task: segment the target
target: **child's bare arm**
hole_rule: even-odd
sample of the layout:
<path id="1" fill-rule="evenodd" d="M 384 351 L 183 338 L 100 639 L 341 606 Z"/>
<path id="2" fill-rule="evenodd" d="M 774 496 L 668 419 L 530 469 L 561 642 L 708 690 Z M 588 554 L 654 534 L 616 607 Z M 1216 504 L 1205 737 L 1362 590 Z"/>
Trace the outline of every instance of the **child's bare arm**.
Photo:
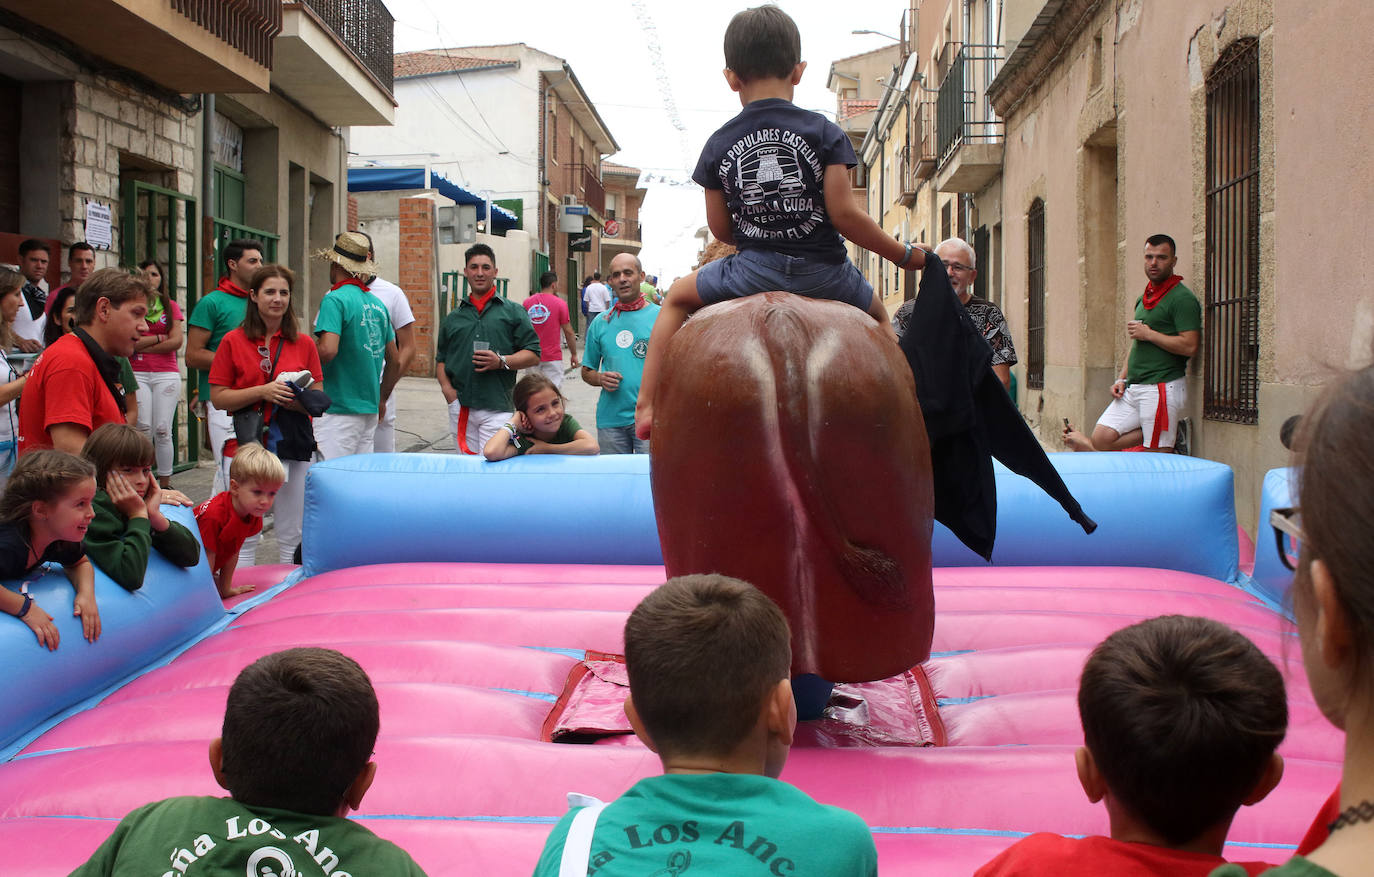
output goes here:
<path id="1" fill-rule="evenodd" d="M 685 322 L 689 315 L 702 307 L 703 303 L 696 286 L 696 271 L 674 282 L 661 306 L 652 331 L 637 399 L 635 419 L 636 435 L 641 439 L 649 439 L 652 427 L 653 396 L 658 376 L 666 349 L 672 338 Z"/>
<path id="2" fill-rule="evenodd" d="M 554 444 L 531 438 L 532 446 L 527 454 L 584 455 L 599 455 L 599 445 L 596 439 L 584 429 L 579 429 L 575 434 L 572 441 L 561 444 Z"/>
<path id="3" fill-rule="evenodd" d="M 734 245 L 733 228 L 726 198 L 722 190 L 714 189 L 706 189 L 705 194 L 706 208 L 708 227 L 714 237 L 725 244 Z"/>
<path id="4" fill-rule="evenodd" d="M 511 432 L 503 426 L 488 440 L 483 449 L 484 456 L 487 461 L 494 462 L 506 459 L 514 455 L 516 450 L 511 442 Z"/>
<path id="5" fill-rule="evenodd" d="M 876 221 L 860 208 L 853 197 L 847 168 L 842 164 L 826 166 L 824 181 L 824 196 L 827 213 L 833 226 L 848 240 L 900 266 L 906 256 L 906 246 L 888 234 Z M 924 268 L 924 250 L 914 246 L 907 269 Z"/>
<path id="6" fill-rule="evenodd" d="M 84 637 L 90 642 L 95 642 L 101 634 L 101 623 L 94 593 L 94 574 L 92 564 L 84 557 L 77 563 L 64 567 L 64 571 L 76 590 L 73 606 L 73 615 L 81 618 Z"/>
<path id="7" fill-rule="evenodd" d="M 32 630 L 41 646 L 54 650 L 58 647 L 60 635 L 50 615 L 35 602 L 23 595 L 5 588 L 0 588 L 0 612 L 17 617 L 20 612 L 25 611 L 23 619 L 18 619 Z M 26 612 L 24 606 L 27 601 L 28 607 Z"/>
<path id="8" fill-rule="evenodd" d="M 237 553 L 233 553 L 226 561 L 222 569 L 217 583 L 220 596 L 225 599 L 254 590 L 254 585 L 249 585 L 234 587 L 232 582 L 238 559 Z"/>

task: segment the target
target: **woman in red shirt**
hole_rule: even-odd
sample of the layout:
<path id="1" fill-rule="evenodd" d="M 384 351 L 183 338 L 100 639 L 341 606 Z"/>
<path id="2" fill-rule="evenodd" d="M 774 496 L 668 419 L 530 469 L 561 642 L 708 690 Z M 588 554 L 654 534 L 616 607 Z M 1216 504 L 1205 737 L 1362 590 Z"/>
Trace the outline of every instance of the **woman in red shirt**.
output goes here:
<path id="1" fill-rule="evenodd" d="M 314 379 L 313 388 L 323 389 L 321 363 L 313 340 L 298 332 L 297 319 L 290 299 L 296 276 L 288 268 L 278 265 L 265 265 L 253 277 L 243 325 L 227 333 L 216 350 L 209 375 L 212 405 L 223 411 L 234 412 L 261 405 L 267 423 L 280 408 L 306 415 L 285 382 L 275 379 L 280 375 L 308 370 Z M 277 495 L 274 515 L 280 562 L 290 563 L 300 542 L 306 473 L 313 459 L 313 431 L 306 442 L 310 450 L 298 448 L 290 454 L 304 459 L 281 459 L 287 470 L 287 479 Z M 278 446 L 278 456 L 288 452 Z M 226 454 L 226 469 L 232 455 Z"/>

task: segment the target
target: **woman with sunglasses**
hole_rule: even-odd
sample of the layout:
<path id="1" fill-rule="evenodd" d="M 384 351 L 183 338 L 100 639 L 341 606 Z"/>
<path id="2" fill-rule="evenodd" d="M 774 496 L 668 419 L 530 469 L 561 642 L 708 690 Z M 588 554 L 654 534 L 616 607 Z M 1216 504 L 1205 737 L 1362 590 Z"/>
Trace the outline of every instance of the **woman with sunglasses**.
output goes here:
<path id="1" fill-rule="evenodd" d="M 249 302 L 242 325 L 226 334 L 216 350 L 209 375 L 212 405 L 224 411 L 260 410 L 265 425 L 270 425 L 274 414 L 284 409 L 301 416 L 291 419 L 308 424 L 308 418 L 287 383 L 278 377 L 307 370 L 314 379 L 313 388 L 322 389 L 322 369 L 316 346 L 308 336 L 299 333 L 291 298 L 295 275 L 281 265 L 265 265 L 254 274 L 250 286 Z M 305 478 L 313 456 L 313 432 L 305 443 L 309 450 L 291 454 L 304 459 L 283 459 L 288 476 L 276 498 L 274 517 L 280 562 L 290 563 L 299 544 L 303 511 Z M 228 483 L 228 468 L 233 455 L 226 453 L 224 479 Z"/>
<path id="2" fill-rule="evenodd" d="M 1290 598 L 1300 638 L 1304 667 L 1314 699 L 1326 718 L 1346 733 L 1345 754 L 1338 796 L 1299 846 L 1299 856 L 1265 874 L 1305 877 L 1351 877 L 1369 873 L 1374 840 L 1374 538 L 1374 385 L 1374 365 L 1347 375 L 1326 390 L 1299 426 L 1295 449 L 1298 507 L 1276 511 L 1270 522 L 1280 536 L 1280 556 L 1285 559 L 1296 545 L 1298 558 Z M 1215 871 L 1213 877 L 1230 877 L 1232 871 Z"/>

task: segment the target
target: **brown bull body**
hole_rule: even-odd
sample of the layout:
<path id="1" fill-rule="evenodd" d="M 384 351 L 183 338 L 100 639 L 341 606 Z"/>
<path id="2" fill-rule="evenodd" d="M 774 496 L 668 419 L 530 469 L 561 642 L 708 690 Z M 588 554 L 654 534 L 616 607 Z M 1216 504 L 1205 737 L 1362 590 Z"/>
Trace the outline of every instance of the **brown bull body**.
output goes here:
<path id="1" fill-rule="evenodd" d="M 833 682 L 879 680 L 901 672 L 928 658 L 935 616 L 931 580 L 932 484 L 928 446 L 910 369 L 896 345 L 867 314 L 848 305 L 771 292 L 713 306 L 694 316 L 672 340 L 654 402 L 652 488 L 667 575 L 719 572 L 756 584 L 783 608 L 793 629 L 793 673 L 816 673 Z"/>

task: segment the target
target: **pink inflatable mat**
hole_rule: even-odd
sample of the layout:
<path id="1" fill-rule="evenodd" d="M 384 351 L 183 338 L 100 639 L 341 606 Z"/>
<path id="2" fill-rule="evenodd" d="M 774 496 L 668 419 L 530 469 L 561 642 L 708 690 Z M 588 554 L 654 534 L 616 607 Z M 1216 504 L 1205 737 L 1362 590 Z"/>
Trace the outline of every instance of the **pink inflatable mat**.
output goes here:
<path id="1" fill-rule="evenodd" d="M 608 799 L 659 769 L 656 758 L 634 740 L 595 746 L 540 743 L 538 737 L 550 708 L 586 650 L 620 654 L 624 616 L 664 575 L 658 567 L 406 564 L 339 570 L 307 579 L 242 614 L 230 627 L 53 728 L 0 768 L 0 842 L 6 875 L 65 875 L 93 850 L 126 812 L 150 800 L 178 794 L 220 794 L 206 763 L 206 742 L 217 735 L 227 688 L 243 665 L 263 654 L 294 645 L 335 646 L 363 663 L 378 689 L 382 712 L 378 778 L 357 819 L 405 847 L 430 874 L 528 875 L 570 789 Z M 1232 829 L 1230 856 L 1282 862 L 1338 779 L 1342 740 L 1318 715 L 1302 675 L 1296 641 L 1278 617 L 1240 589 L 1181 572 L 1110 568 L 936 569 L 935 653 L 925 666 L 949 738 L 947 747 L 824 748 L 819 735 L 800 733 L 783 777 L 823 801 L 854 810 L 874 829 L 883 874 L 967 874 L 1018 837 L 1038 830 L 1080 835 L 1107 831 L 1105 810 L 1087 802 L 1077 784 L 1072 755 L 1081 740 L 1074 695 L 1083 658 L 1103 636 L 1140 618 L 1176 612 L 1216 617 L 1249 635 L 1286 672 L 1292 715 L 1284 780 L 1267 800 L 1240 813 Z"/>

